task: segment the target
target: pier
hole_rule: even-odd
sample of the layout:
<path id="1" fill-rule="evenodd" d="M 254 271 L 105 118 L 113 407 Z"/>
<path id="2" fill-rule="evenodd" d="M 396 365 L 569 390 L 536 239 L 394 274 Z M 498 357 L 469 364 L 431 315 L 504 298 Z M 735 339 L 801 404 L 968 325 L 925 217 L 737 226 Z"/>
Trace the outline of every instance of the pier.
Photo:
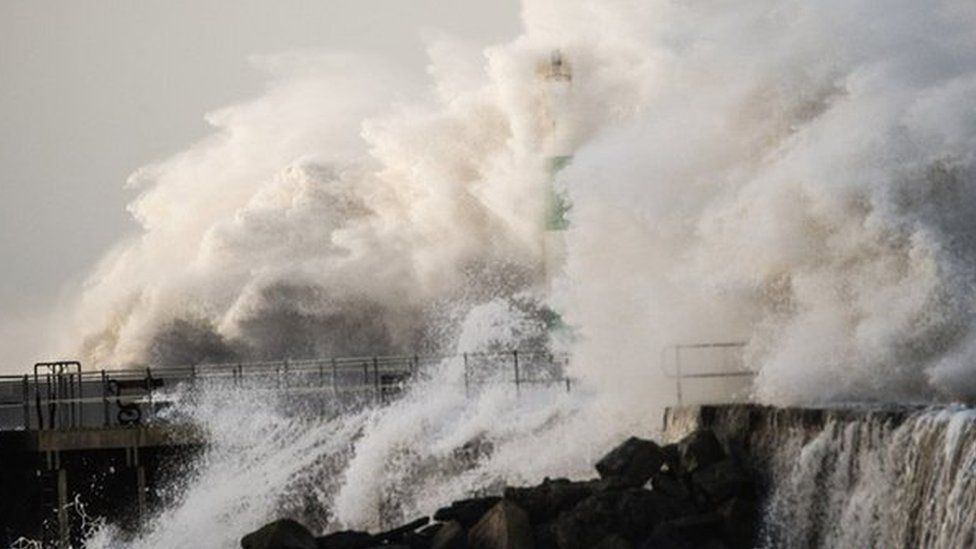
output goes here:
<path id="1" fill-rule="evenodd" d="M 114 524 L 134 529 L 151 511 L 168 503 L 158 488 L 184 475 L 193 458 L 207 446 L 206 434 L 181 414 L 177 402 L 244 391 L 257 402 L 272 404 L 286 414 L 328 418 L 351 410 L 388 403 L 402 393 L 408 383 L 438 374 L 438 367 L 450 361 L 463 370 L 463 392 L 488 381 L 501 379 L 512 383 L 517 391 L 541 385 L 569 391 L 574 384 L 563 372 L 567 356 L 516 350 L 496 353 L 473 353 L 444 356 L 378 356 L 193 365 L 188 367 L 88 370 L 75 361 L 37 363 L 28 374 L 0 376 L 0 491 L 11 496 L 0 501 L 0 544 L 8 546 L 20 537 L 42 541 L 45 546 L 66 547 L 83 536 L 83 529 L 93 517 L 107 517 Z"/>

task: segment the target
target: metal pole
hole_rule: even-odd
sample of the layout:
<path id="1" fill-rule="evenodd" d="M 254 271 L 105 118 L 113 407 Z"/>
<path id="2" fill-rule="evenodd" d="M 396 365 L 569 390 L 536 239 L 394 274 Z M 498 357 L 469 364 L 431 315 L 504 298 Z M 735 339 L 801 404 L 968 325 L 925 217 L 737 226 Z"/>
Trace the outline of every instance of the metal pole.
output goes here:
<path id="1" fill-rule="evenodd" d="M 381 390 L 379 377 L 378 366 L 378 360 L 375 355 L 373 358 L 374 396 L 377 402 L 381 400 Z"/>
<path id="2" fill-rule="evenodd" d="M 682 378 L 680 356 L 681 347 L 676 345 L 675 348 L 676 376 L 676 386 L 677 404 L 680 408 L 683 403 L 682 384 L 681 380 Z"/>
<path id="3" fill-rule="evenodd" d="M 23 388 L 23 402 L 24 424 L 26 432 L 31 430 L 30 420 L 29 389 L 29 377 L 26 373 L 22 378 Z"/>
<path id="4" fill-rule="evenodd" d="M 147 366 L 146 371 L 146 385 L 148 405 L 148 417 L 153 420 L 155 419 L 155 414 L 153 402 L 153 379 L 151 373 L 151 368 Z"/>
<path id="5" fill-rule="evenodd" d="M 102 390 L 103 409 L 104 419 L 104 426 L 108 427 L 110 422 L 109 417 L 108 390 L 107 375 L 104 369 L 101 370 Z"/>
<path id="6" fill-rule="evenodd" d="M 519 366 L 518 351 L 514 349 L 513 353 L 514 365 L 514 370 L 516 390 L 517 394 L 520 394 L 520 377 Z"/>
<path id="7" fill-rule="evenodd" d="M 70 401 L 70 405 L 68 407 L 68 415 L 69 427 L 72 428 L 76 427 L 76 422 L 77 418 L 76 409 L 78 405 L 75 398 L 74 383 L 74 373 L 67 373 L 67 392 L 69 393 L 68 397 Z"/>
<path id="8" fill-rule="evenodd" d="M 46 379 L 48 402 L 48 427 L 51 431 L 54 429 L 57 406 L 55 400 L 55 394 L 56 388 L 54 385 L 55 382 L 51 374 L 46 374 Z"/>
<path id="9" fill-rule="evenodd" d="M 338 401 L 337 370 L 337 365 L 336 360 L 334 357 L 331 359 L 332 379 L 332 385 L 334 402 L 337 406 Z"/>

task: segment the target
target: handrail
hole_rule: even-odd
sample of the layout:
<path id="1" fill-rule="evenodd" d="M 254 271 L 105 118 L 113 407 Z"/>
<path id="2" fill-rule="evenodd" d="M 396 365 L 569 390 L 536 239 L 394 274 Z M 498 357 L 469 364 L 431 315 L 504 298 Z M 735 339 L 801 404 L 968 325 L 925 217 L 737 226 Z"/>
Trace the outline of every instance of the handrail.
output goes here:
<path id="1" fill-rule="evenodd" d="M 660 367 L 663 374 L 667 377 L 675 380 L 676 402 L 679 407 L 683 405 L 684 395 L 682 379 L 707 379 L 745 377 L 754 377 L 758 373 L 751 370 L 725 371 L 712 371 L 689 373 L 682 372 L 681 355 L 683 351 L 698 349 L 724 349 L 743 348 L 749 343 L 744 341 L 721 341 L 717 342 L 699 342 L 667 345 L 661 348 L 660 358 L 661 362 Z M 674 371 L 669 371 L 667 361 L 669 350 L 674 352 Z"/>
<path id="2" fill-rule="evenodd" d="M 561 372 L 570 355 L 540 350 L 512 350 L 508 351 L 428 355 L 392 355 L 291 359 L 244 362 L 201 363 L 181 366 L 86 370 L 76 361 L 47 362 L 35 364 L 32 374 L 0 376 L 0 389 L 20 385 L 21 401 L 9 391 L 10 398 L 0 402 L 1 419 L 10 426 L 10 410 L 22 405 L 23 419 L 13 424 L 26 429 L 58 429 L 112 425 L 114 409 L 120 424 L 139 423 L 146 412 L 153 419 L 158 406 L 165 406 L 173 400 L 160 390 L 186 383 L 191 389 L 200 383 L 231 383 L 212 389 L 220 392 L 246 385 L 246 390 L 310 396 L 317 399 L 330 392 L 334 400 L 343 395 L 364 395 L 367 402 L 383 403 L 410 379 L 421 373 L 421 368 L 450 359 L 463 360 L 465 367 L 465 388 L 467 392 L 471 376 L 468 370 L 486 359 L 508 365 L 514 372 L 514 382 L 517 392 L 521 384 L 565 384 L 566 390 L 571 390 L 572 382 Z M 93 422 L 93 407 L 100 405 L 99 421 Z"/>

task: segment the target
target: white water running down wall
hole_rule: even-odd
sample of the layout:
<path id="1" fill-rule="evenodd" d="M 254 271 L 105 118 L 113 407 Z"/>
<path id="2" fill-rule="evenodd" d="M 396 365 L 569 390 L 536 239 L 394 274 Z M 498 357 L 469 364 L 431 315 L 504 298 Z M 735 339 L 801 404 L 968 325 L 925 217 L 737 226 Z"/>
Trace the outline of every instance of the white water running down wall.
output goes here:
<path id="1" fill-rule="evenodd" d="M 945 549 L 973 547 L 976 537 L 976 411 L 945 409 L 913 413 L 900 425 L 894 427 L 882 413 L 851 421 L 829 421 L 822 431 L 811 440 L 801 442 L 801 431 L 785 426 L 786 433 L 767 433 L 783 448 L 775 453 L 774 486 L 766 517 L 767 547 L 848 547 L 871 548 L 916 547 Z"/>
<path id="2" fill-rule="evenodd" d="M 918 547 L 946 549 L 974 546 L 976 537 L 976 410 L 957 406 L 921 408 L 866 406 L 811 409 L 790 408 L 782 409 L 743 405 L 717 408 L 702 415 L 691 409 L 670 422 L 668 435 L 675 438 L 700 425 L 710 426 L 734 441 L 733 446 L 744 450 L 769 484 L 760 544 L 764 548 L 823 548 L 846 547 L 869 548 Z"/>

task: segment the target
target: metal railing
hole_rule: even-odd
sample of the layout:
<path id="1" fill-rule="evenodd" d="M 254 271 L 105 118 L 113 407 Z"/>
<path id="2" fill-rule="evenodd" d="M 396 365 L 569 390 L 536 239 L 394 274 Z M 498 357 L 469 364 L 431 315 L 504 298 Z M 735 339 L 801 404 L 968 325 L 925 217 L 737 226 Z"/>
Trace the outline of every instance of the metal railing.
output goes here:
<path id="1" fill-rule="evenodd" d="M 729 360 L 731 353 L 740 353 L 747 343 L 740 341 L 710 342 L 678 344 L 665 346 L 661 351 L 661 368 L 665 376 L 675 380 L 675 399 L 678 406 L 684 405 L 686 389 L 683 382 L 687 380 L 720 380 L 749 379 L 751 385 L 751 379 L 756 376 L 756 372 L 745 368 L 741 360 L 741 355 L 733 360 Z M 723 355 L 724 368 L 716 369 L 715 360 L 705 360 L 706 366 L 702 368 L 699 360 L 697 365 L 688 365 L 689 354 L 696 353 L 700 354 L 709 351 L 717 351 Z M 669 357 L 674 361 L 669 364 Z"/>
<path id="2" fill-rule="evenodd" d="M 490 381 L 512 382 L 517 393 L 532 385 L 557 385 L 570 392 L 573 381 L 563 373 L 569 356 L 538 351 L 513 350 L 504 352 L 466 353 L 451 355 L 403 355 L 202 364 L 178 367 L 102 370 L 86 370 L 76 361 L 37 363 L 32 374 L 0 376 L 0 430 L 59 430 L 136 425 L 157 420 L 159 411 L 170 406 L 176 393 L 190 394 L 203 386 L 214 392 L 246 391 L 284 396 L 295 405 L 304 407 L 355 406 L 386 403 L 397 397 L 410 382 L 434 374 L 436 365 L 455 359 L 463 369 L 464 390 L 467 395 L 476 387 Z"/>

